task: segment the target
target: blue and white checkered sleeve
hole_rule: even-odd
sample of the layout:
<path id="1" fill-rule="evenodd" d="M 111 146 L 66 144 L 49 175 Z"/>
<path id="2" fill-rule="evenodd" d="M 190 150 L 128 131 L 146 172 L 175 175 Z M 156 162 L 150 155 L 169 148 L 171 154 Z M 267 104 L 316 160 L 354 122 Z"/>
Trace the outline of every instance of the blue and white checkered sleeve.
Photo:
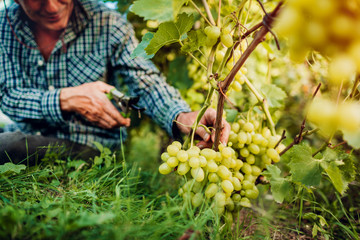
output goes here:
<path id="1" fill-rule="evenodd" d="M 47 91 L 30 88 L 24 88 L 23 83 L 23 77 L 16 63 L 10 61 L 5 50 L 0 48 L 0 69 L 2 69 L 2 73 L 0 77 L 0 88 L 1 92 L 0 97 L 0 107 L 3 112 L 13 120 L 18 122 L 25 121 L 35 121 L 46 120 L 51 125 L 55 125 L 64 122 L 60 108 L 59 98 L 60 90 Z"/>
<path id="2" fill-rule="evenodd" d="M 168 85 L 164 78 L 156 67 L 150 60 L 146 60 L 142 58 L 138 58 L 132 59 L 130 56 L 138 43 L 131 25 L 123 22 L 115 26 L 112 38 L 113 46 L 117 46 L 112 58 L 112 64 L 120 67 L 120 73 L 129 88 L 130 94 L 140 96 L 139 106 L 147 108 L 145 112 L 149 116 L 172 136 L 173 121 L 180 112 L 190 112 L 190 109 L 186 102 L 182 99 L 178 91 L 173 87 Z"/>

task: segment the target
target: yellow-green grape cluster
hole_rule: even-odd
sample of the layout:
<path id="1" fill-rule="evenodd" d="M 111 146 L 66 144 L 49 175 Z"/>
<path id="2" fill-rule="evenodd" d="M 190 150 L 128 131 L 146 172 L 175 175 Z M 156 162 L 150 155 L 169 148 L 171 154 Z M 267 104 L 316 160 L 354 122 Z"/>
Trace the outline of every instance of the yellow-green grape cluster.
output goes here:
<path id="1" fill-rule="evenodd" d="M 201 150 L 195 146 L 187 150 L 183 150 L 180 142 L 175 142 L 167 147 L 167 152 L 162 153 L 161 158 L 164 162 L 160 165 L 159 170 L 161 174 L 168 174 L 175 170 L 178 175 L 186 175 L 187 182 L 179 189 L 179 195 L 183 198 L 185 203 L 191 203 L 194 208 L 198 207 L 205 203 L 212 207 L 217 214 L 224 217 L 226 221 L 232 221 L 232 216 L 238 212 L 242 207 L 251 207 L 250 200 L 258 198 L 259 192 L 255 184 L 257 178 L 265 167 L 273 162 L 280 161 L 279 152 L 285 147 L 281 144 L 276 149 L 275 146 L 279 140 L 279 136 L 272 136 L 269 129 L 265 127 L 261 129 L 258 122 L 246 122 L 243 120 L 233 123 L 228 146 L 219 145 L 219 152 L 206 148 Z"/>
<path id="2" fill-rule="evenodd" d="M 331 62 L 329 66 L 329 79 L 332 83 L 339 84 L 343 81 L 347 81 L 356 71 L 360 71 L 360 4 L 358 0 L 346 0 L 342 1 L 334 0 L 289 0 L 279 16 L 276 26 L 276 31 L 282 35 L 288 37 L 290 48 L 290 56 L 297 61 L 303 61 L 307 54 L 308 50 L 313 49 L 331 58 Z"/>
<path id="3" fill-rule="evenodd" d="M 325 135 L 332 134 L 330 133 L 334 131 L 339 129 L 346 132 L 357 132 L 360 128 L 360 104 L 357 102 L 349 102 L 349 101 L 337 104 L 335 101 L 328 99 L 324 97 L 316 97 L 312 102 L 308 109 L 308 120 L 318 126 L 322 130 Z"/>

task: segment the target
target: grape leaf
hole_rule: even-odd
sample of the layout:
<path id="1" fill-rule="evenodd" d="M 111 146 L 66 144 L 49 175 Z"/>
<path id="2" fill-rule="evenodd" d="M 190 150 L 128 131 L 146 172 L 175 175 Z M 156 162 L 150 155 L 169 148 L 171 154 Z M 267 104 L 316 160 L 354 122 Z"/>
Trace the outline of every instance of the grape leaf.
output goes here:
<path id="1" fill-rule="evenodd" d="M 151 40 L 152 39 L 154 34 L 150 32 L 148 32 L 142 37 L 142 41 L 138 45 L 131 54 L 131 58 L 133 59 L 136 57 L 142 57 L 145 59 L 151 59 L 154 55 L 155 54 L 148 55 L 145 50 L 145 49 L 149 44 Z"/>
<path id="2" fill-rule="evenodd" d="M 130 11 L 144 18 L 144 20 L 156 20 L 160 22 L 172 21 L 176 19 L 178 12 L 179 14 L 180 9 L 184 4 L 188 2 L 188 0 L 172 0 L 170 4 L 170 0 L 137 0 L 131 6 Z"/>
<path id="3" fill-rule="evenodd" d="M 289 165 L 293 180 L 301 183 L 307 186 L 315 186 L 319 185 L 321 179 L 322 169 L 320 165 L 322 160 L 314 159 L 312 156 L 312 151 L 310 147 L 303 144 L 301 145 L 295 145 L 292 149 L 291 154 L 292 156 Z"/>
<path id="4" fill-rule="evenodd" d="M 324 157 L 321 163 L 322 168 L 325 170 L 334 186 L 337 191 L 342 194 L 344 193 L 348 186 L 348 183 L 355 179 L 355 172 L 354 165 L 349 160 L 349 156 L 342 152 L 337 152 L 329 148 L 325 150 L 323 155 Z M 341 167 L 346 166 L 347 167 Z"/>
<path id="5" fill-rule="evenodd" d="M 201 30 L 197 30 L 195 31 L 190 31 L 188 34 L 188 41 L 181 47 L 181 51 L 186 52 L 193 52 L 200 49 L 198 48 L 205 45 L 206 37 L 205 33 Z"/>
<path id="6" fill-rule="evenodd" d="M 267 170 L 263 172 L 263 174 L 270 182 L 271 187 L 271 191 L 275 201 L 279 203 L 283 202 L 285 198 L 291 194 L 293 189 L 290 182 L 289 182 L 287 178 L 285 178 L 281 177 L 281 171 L 277 166 L 273 165 L 268 165 Z"/>
<path id="7" fill-rule="evenodd" d="M 192 86 L 193 82 L 189 77 L 188 74 L 186 59 L 184 56 L 179 56 L 181 57 L 177 57 L 174 61 L 170 62 L 169 66 L 169 70 L 168 74 L 167 79 L 170 84 L 178 89 L 182 90 L 184 89 L 188 89 Z"/>
<path id="8" fill-rule="evenodd" d="M 270 108 L 277 108 L 282 106 L 283 105 L 283 101 L 287 96 L 285 92 L 280 88 L 275 85 L 271 84 L 264 84 L 261 89 L 262 92 L 265 96 L 268 102 Z"/>
<path id="9" fill-rule="evenodd" d="M 176 22 L 167 22 L 160 24 L 158 29 L 150 43 L 145 49 L 146 53 L 149 55 L 154 54 L 162 47 L 168 44 L 178 42 L 182 39 L 183 35 L 187 33 L 192 27 L 193 23 L 193 16 L 185 13 L 180 14 Z"/>
<path id="10" fill-rule="evenodd" d="M 235 122 L 237 116 L 239 112 L 235 109 L 225 109 L 226 115 L 226 121 L 233 123 L 231 122 Z"/>
<path id="11" fill-rule="evenodd" d="M 11 173 L 17 173 L 17 174 L 21 172 L 22 170 L 26 169 L 26 166 L 24 164 L 16 165 L 12 163 L 5 163 L 4 165 L 0 165 L 0 175 L 3 175 Z"/>
<path id="12" fill-rule="evenodd" d="M 356 149 L 359 149 L 360 147 L 360 128 L 359 130 L 354 132 L 346 131 L 342 130 L 343 134 L 344 141 L 345 139 L 349 145 Z"/>

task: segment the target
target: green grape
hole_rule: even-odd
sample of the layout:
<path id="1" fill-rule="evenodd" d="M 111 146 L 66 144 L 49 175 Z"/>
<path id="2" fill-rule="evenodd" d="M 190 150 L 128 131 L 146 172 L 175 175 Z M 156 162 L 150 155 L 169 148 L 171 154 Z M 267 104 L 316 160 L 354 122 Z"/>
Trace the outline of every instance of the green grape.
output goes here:
<path id="1" fill-rule="evenodd" d="M 251 189 L 247 189 L 246 191 L 245 189 L 245 197 L 246 197 L 250 199 L 255 199 L 257 198 L 259 193 Z"/>
<path id="2" fill-rule="evenodd" d="M 159 168 L 159 172 L 164 175 L 166 175 L 170 173 L 171 173 L 172 169 L 167 163 L 164 163 L 160 165 Z"/>
<path id="3" fill-rule="evenodd" d="M 237 81 L 233 81 L 232 84 L 233 89 L 238 92 L 241 92 L 242 90 L 242 85 Z"/>
<path id="4" fill-rule="evenodd" d="M 244 179 L 244 175 L 238 171 L 236 172 L 235 172 L 234 176 L 237 178 L 241 181 L 245 180 Z"/>
<path id="5" fill-rule="evenodd" d="M 244 131 L 240 131 L 238 134 L 238 142 L 244 144 L 247 142 L 247 135 Z"/>
<path id="6" fill-rule="evenodd" d="M 218 173 L 218 176 L 224 180 L 226 180 L 230 178 L 231 174 L 231 173 L 226 166 L 222 165 L 221 164 L 218 168 L 217 175 Z"/>
<path id="7" fill-rule="evenodd" d="M 179 196 L 181 197 L 182 196 L 184 192 L 183 188 L 179 188 L 178 193 Z"/>
<path id="8" fill-rule="evenodd" d="M 250 200 L 248 198 L 244 197 L 240 200 L 240 204 L 243 208 L 244 207 L 250 208 L 251 206 Z"/>
<path id="9" fill-rule="evenodd" d="M 235 131 L 233 132 L 238 133 L 240 129 L 240 124 L 236 122 L 232 123 L 231 127 L 232 131 Z"/>
<path id="10" fill-rule="evenodd" d="M 265 168 L 266 166 L 271 164 L 271 159 L 266 155 L 262 155 L 261 157 L 262 163 L 264 166 Z"/>
<path id="11" fill-rule="evenodd" d="M 243 165 L 243 161 L 242 161 L 238 159 L 234 161 L 236 162 L 236 164 L 234 168 L 234 171 L 239 171 Z"/>
<path id="12" fill-rule="evenodd" d="M 230 193 L 233 192 L 234 188 L 233 183 L 232 185 L 231 181 L 227 180 L 223 180 L 221 184 L 222 188 L 226 193 Z"/>
<path id="13" fill-rule="evenodd" d="M 192 191 L 195 193 L 197 193 L 201 191 L 202 189 L 202 183 L 194 181 L 193 180 L 192 187 Z"/>
<path id="14" fill-rule="evenodd" d="M 212 160 L 216 158 L 216 153 L 213 149 L 205 148 L 206 149 L 202 149 L 200 153 L 203 156 L 208 160 Z"/>
<path id="15" fill-rule="evenodd" d="M 256 155 L 260 153 L 260 149 L 259 146 L 253 143 L 249 145 L 248 148 L 250 152 Z"/>
<path id="16" fill-rule="evenodd" d="M 176 156 L 179 161 L 182 162 L 186 162 L 188 159 L 188 153 L 184 150 L 180 150 L 177 154 Z"/>
<path id="17" fill-rule="evenodd" d="M 220 28 L 219 28 L 215 26 L 207 26 L 204 30 L 205 34 L 207 35 L 209 39 L 215 40 L 219 38 L 220 34 L 221 33 Z"/>
<path id="18" fill-rule="evenodd" d="M 220 207 L 224 207 L 226 203 L 226 197 L 225 193 L 221 192 L 217 192 L 214 197 L 214 200 L 216 204 L 216 206 Z"/>
<path id="19" fill-rule="evenodd" d="M 167 163 L 169 167 L 173 168 L 177 166 L 178 166 L 179 162 L 177 158 L 175 157 L 171 157 L 167 160 L 166 164 Z"/>
<path id="20" fill-rule="evenodd" d="M 233 43 L 233 40 L 231 35 L 229 34 L 221 34 L 220 39 L 221 37 L 221 41 L 224 45 L 225 46 L 228 48 L 232 47 Z"/>
<path id="21" fill-rule="evenodd" d="M 250 153 L 248 149 L 246 148 L 242 148 L 240 151 L 240 155 L 245 158 L 248 157 Z"/>
<path id="22" fill-rule="evenodd" d="M 254 155 L 250 154 L 248 154 L 250 155 L 246 157 L 246 162 L 249 164 L 254 164 L 256 159 Z"/>
<path id="23" fill-rule="evenodd" d="M 260 145 L 263 147 L 267 147 L 269 142 L 268 141 L 267 139 L 263 138 L 263 139 Z"/>
<path id="24" fill-rule="evenodd" d="M 220 63 L 221 62 L 222 62 L 225 55 L 225 52 L 221 51 L 217 51 L 215 57 L 216 61 Z"/>
<path id="25" fill-rule="evenodd" d="M 216 162 L 220 163 L 222 160 L 222 156 L 220 152 L 216 152 L 216 156 L 215 161 Z"/>
<path id="26" fill-rule="evenodd" d="M 234 209 L 234 203 L 232 199 L 233 198 L 228 197 L 225 202 L 225 206 L 228 211 L 233 211 Z M 232 214 L 231 217 L 232 219 Z"/>
<path id="27" fill-rule="evenodd" d="M 182 197 L 183 197 L 184 202 L 186 202 L 190 201 L 191 203 L 192 198 L 194 195 L 194 193 L 190 192 L 184 192 Z"/>
<path id="28" fill-rule="evenodd" d="M 266 153 L 269 158 L 276 163 L 280 161 L 280 156 L 276 150 L 272 148 L 269 148 Z"/>
<path id="29" fill-rule="evenodd" d="M 251 132 L 254 131 L 254 125 L 250 122 L 246 122 L 243 127 L 243 130 L 247 132 Z"/>
<path id="30" fill-rule="evenodd" d="M 252 167 L 251 165 L 252 171 L 252 175 L 257 176 L 259 176 L 261 173 L 261 169 L 257 166 L 253 165 Z"/>
<path id="31" fill-rule="evenodd" d="M 235 191 L 240 191 L 242 187 L 239 179 L 235 177 L 233 177 L 232 176 L 231 181 L 234 187 Z"/>
<path id="32" fill-rule="evenodd" d="M 271 137 L 271 130 L 270 132 L 269 128 L 266 127 L 262 129 L 262 134 L 265 139 L 267 139 Z"/>
<path id="33" fill-rule="evenodd" d="M 230 158 L 232 155 L 232 149 L 230 147 L 226 147 L 222 149 L 221 152 L 222 156 L 225 158 Z"/>
<path id="34" fill-rule="evenodd" d="M 256 181 L 256 176 L 255 176 L 251 174 L 245 174 L 244 179 L 245 180 L 246 180 L 253 183 Z"/>
<path id="35" fill-rule="evenodd" d="M 217 184 L 213 183 L 212 183 L 208 185 L 205 191 L 205 194 L 206 198 L 210 199 L 210 198 L 214 197 L 217 192 L 218 192 L 219 188 Z"/>
<path id="36" fill-rule="evenodd" d="M 274 148 L 276 145 L 278 141 L 278 138 L 275 136 L 270 136 L 268 139 L 268 146 L 266 147 L 270 148 Z"/>
<path id="37" fill-rule="evenodd" d="M 198 151 L 197 153 L 196 149 L 189 149 L 187 150 L 188 156 L 188 158 L 197 157 L 199 156 Z"/>
<path id="38" fill-rule="evenodd" d="M 252 173 L 252 169 L 250 164 L 246 163 L 244 163 L 241 169 L 242 172 L 246 174 L 251 174 Z"/>
<path id="39" fill-rule="evenodd" d="M 252 141 L 254 144 L 261 145 L 263 141 L 264 140 L 265 140 L 263 136 L 261 134 L 257 133 L 252 136 Z M 266 144 L 265 146 L 267 146 Z"/>
<path id="40" fill-rule="evenodd" d="M 235 168 L 237 163 L 235 159 L 231 159 L 231 163 L 230 168 Z"/>
<path id="41" fill-rule="evenodd" d="M 178 166 L 177 171 L 179 175 L 184 175 L 189 172 L 190 168 L 189 164 L 187 163 L 189 162 L 180 162 Z"/>
<path id="42" fill-rule="evenodd" d="M 242 182 L 242 186 L 243 190 L 253 189 L 254 185 L 253 183 L 247 180 L 245 180 Z"/>
<path id="43" fill-rule="evenodd" d="M 245 190 L 241 189 L 243 190 L 240 190 L 240 194 L 243 198 L 245 195 Z"/>
<path id="44" fill-rule="evenodd" d="M 215 183 L 220 181 L 220 180 L 219 176 L 215 173 L 209 173 L 208 178 L 209 182 Z"/>
<path id="45" fill-rule="evenodd" d="M 200 167 L 206 167 L 207 165 L 207 161 L 205 157 L 201 156 L 199 158 L 200 163 Z"/>
<path id="46" fill-rule="evenodd" d="M 167 147 L 167 151 L 169 155 L 175 157 L 179 151 L 179 148 L 175 145 L 170 145 Z"/>
<path id="47" fill-rule="evenodd" d="M 204 176 L 205 176 L 203 169 L 200 167 L 198 168 L 192 168 L 191 170 L 191 174 L 194 179 L 198 182 L 200 182 L 204 180 Z"/>
<path id="48" fill-rule="evenodd" d="M 216 173 L 218 169 L 218 165 L 212 160 L 208 162 L 207 165 L 207 170 L 211 173 Z"/>
<path id="49" fill-rule="evenodd" d="M 229 25 L 225 26 L 227 27 L 223 27 L 221 32 L 224 34 L 230 34 L 230 33 L 232 29 L 233 28 Z"/>
<path id="50" fill-rule="evenodd" d="M 189 160 L 189 164 L 191 168 L 196 168 L 200 167 L 200 161 L 198 157 L 191 157 Z"/>
<path id="51" fill-rule="evenodd" d="M 191 202 L 193 207 L 195 207 L 195 208 L 200 206 L 203 202 L 203 197 L 202 193 L 199 192 L 197 193 L 192 197 Z"/>
<path id="52" fill-rule="evenodd" d="M 241 195 L 237 193 L 236 193 L 232 195 L 232 198 L 233 202 L 240 202 L 241 198 Z"/>
<path id="53" fill-rule="evenodd" d="M 221 164 L 228 168 L 231 168 L 232 160 L 231 158 L 223 158 L 221 162 Z"/>
<path id="54" fill-rule="evenodd" d="M 170 157 L 170 156 L 167 152 L 163 152 L 165 153 L 162 153 L 161 157 L 162 161 L 166 162 Z"/>
<path id="55" fill-rule="evenodd" d="M 174 141 L 174 143 L 173 141 L 171 145 L 175 146 L 180 150 L 182 148 L 182 144 L 180 142 L 176 141 Z"/>

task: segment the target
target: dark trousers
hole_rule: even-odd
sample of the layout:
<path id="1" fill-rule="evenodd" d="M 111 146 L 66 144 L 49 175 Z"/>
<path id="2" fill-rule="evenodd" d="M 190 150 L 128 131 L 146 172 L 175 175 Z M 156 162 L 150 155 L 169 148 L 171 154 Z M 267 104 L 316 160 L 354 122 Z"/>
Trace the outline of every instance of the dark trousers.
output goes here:
<path id="1" fill-rule="evenodd" d="M 35 135 L 27 135 L 21 132 L 5 132 L 0 134 L 0 164 L 3 164 L 7 162 L 20 163 L 32 165 L 39 163 L 46 156 L 49 156 L 52 152 L 58 158 L 62 160 L 67 160 L 68 156 L 72 159 L 81 159 L 87 161 L 90 157 L 94 157 L 100 154 L 99 151 L 87 146 L 79 144 L 66 140 Z M 48 155 L 46 154 L 48 150 Z"/>

